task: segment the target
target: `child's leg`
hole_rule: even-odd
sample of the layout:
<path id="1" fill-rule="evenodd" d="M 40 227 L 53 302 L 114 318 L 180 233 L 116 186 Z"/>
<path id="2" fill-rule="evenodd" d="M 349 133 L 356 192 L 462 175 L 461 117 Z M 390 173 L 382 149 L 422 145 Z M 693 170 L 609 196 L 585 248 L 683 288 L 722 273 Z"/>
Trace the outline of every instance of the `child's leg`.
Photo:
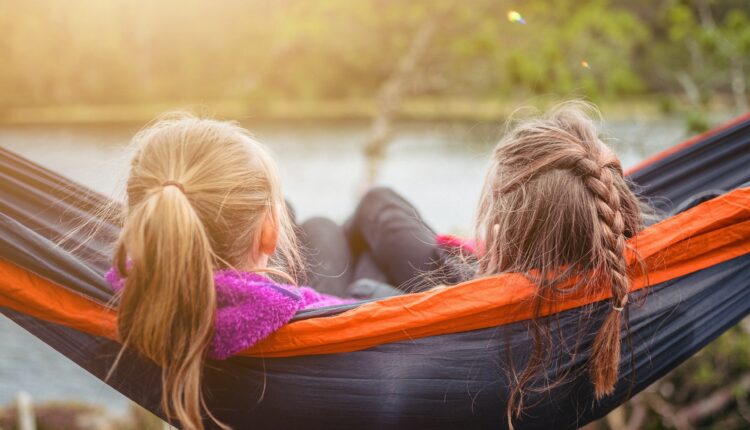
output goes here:
<path id="1" fill-rule="evenodd" d="M 367 252 L 362 253 L 355 263 L 352 255 L 344 230 L 332 221 L 321 217 L 315 217 L 305 222 L 299 227 L 302 249 L 306 262 L 306 283 L 310 286 L 321 292 L 341 297 L 351 297 L 364 300 L 381 298 L 401 294 L 401 291 L 388 285 L 387 278 Z"/>
<path id="2" fill-rule="evenodd" d="M 388 282 L 408 292 L 418 291 L 442 283 L 451 283 L 457 281 L 446 275 L 445 262 L 441 251 L 436 243 L 436 234 L 427 226 L 413 206 L 402 197 L 389 188 L 375 188 L 366 193 L 347 226 L 351 244 L 357 254 L 368 251 L 376 263 L 388 277 Z"/>
<path id="3" fill-rule="evenodd" d="M 375 260 L 370 250 L 368 248 L 357 254 L 355 258 L 356 261 L 354 271 L 352 276 L 354 280 L 368 279 L 383 283 L 389 283 L 388 276 L 383 271 Z"/>
<path id="4" fill-rule="evenodd" d="M 352 281 L 354 270 L 354 262 L 349 244 L 342 228 L 330 219 L 319 217 L 315 217 L 306 221 L 299 226 L 301 244 L 306 266 L 306 283 L 322 293 L 343 297 L 347 297 L 349 285 Z"/>

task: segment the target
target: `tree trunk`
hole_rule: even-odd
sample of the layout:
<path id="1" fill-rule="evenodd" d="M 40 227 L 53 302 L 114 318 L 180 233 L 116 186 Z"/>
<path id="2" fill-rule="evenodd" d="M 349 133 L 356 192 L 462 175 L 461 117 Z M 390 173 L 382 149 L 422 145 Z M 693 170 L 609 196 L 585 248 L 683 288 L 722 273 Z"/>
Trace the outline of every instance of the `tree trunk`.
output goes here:
<path id="1" fill-rule="evenodd" d="M 688 99 L 693 106 L 700 106 L 700 91 L 694 80 L 692 78 L 688 73 L 684 71 L 677 72 L 676 78 L 678 82 L 682 87 Z"/>
<path id="2" fill-rule="evenodd" d="M 744 113 L 748 111 L 748 102 L 746 78 L 744 72 L 744 68 L 743 59 L 736 56 L 731 61 L 732 64 L 730 72 L 732 77 L 731 81 L 731 85 L 735 103 L 735 107 L 738 114 Z"/>
<path id="3" fill-rule="evenodd" d="M 371 134 L 365 145 L 364 150 L 367 161 L 367 171 L 362 188 L 366 189 L 374 183 L 381 166 L 388 145 L 392 136 L 392 125 L 393 117 L 400 104 L 402 99 L 408 88 L 418 66 L 428 49 L 432 40 L 439 22 L 447 13 L 449 8 L 443 8 L 442 10 L 438 10 L 426 18 L 417 30 L 407 50 L 400 59 L 394 71 L 381 86 L 377 94 L 377 112 L 371 123 Z"/>

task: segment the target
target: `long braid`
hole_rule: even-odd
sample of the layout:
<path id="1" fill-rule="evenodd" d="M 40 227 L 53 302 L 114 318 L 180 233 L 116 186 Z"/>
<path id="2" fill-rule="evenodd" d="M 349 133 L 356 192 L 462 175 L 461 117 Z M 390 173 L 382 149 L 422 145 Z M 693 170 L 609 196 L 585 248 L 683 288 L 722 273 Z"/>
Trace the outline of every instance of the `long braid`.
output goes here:
<path id="1" fill-rule="evenodd" d="M 626 225 L 621 198 L 621 194 L 616 185 L 616 177 L 623 175 L 620 163 L 616 157 L 606 158 L 599 152 L 586 151 L 586 147 L 574 144 L 587 137 L 568 134 L 564 138 L 570 138 L 573 144 L 569 151 L 553 155 L 548 161 L 547 168 L 568 170 L 581 177 L 587 190 L 593 198 L 592 202 L 597 212 L 597 225 L 593 227 L 593 262 L 594 278 L 597 283 L 610 286 L 612 293 L 612 308 L 596 335 L 592 348 L 590 371 L 597 400 L 612 393 L 618 378 L 621 348 L 620 330 L 622 322 L 621 314 L 628 301 L 628 293 L 630 289 L 630 281 L 627 262 L 625 258 L 626 242 Z M 521 177 L 504 184 L 505 192 L 517 186 L 518 183 L 529 179 Z M 545 169 L 530 169 L 530 172 L 541 171 Z"/>
<path id="2" fill-rule="evenodd" d="M 588 366 L 597 400 L 612 393 L 618 378 L 620 358 L 622 315 L 630 288 L 629 271 L 625 256 L 628 239 L 642 230 L 642 215 L 638 200 L 629 187 L 616 156 L 600 139 L 597 125 L 592 117 L 598 117 L 595 107 L 579 102 L 561 104 L 545 116 L 522 121 L 509 132 L 495 150 L 478 207 L 475 226 L 478 238 L 486 245 L 479 260 L 478 277 L 507 272 L 524 274 L 537 284 L 537 292 L 533 300 L 534 316 L 530 324 L 533 346 L 522 363 L 511 362 L 508 384 L 511 388 L 506 410 L 509 426 L 521 416 L 528 403 L 524 401 L 527 393 L 547 391 L 564 384 L 573 369 L 565 369 L 550 380 L 547 372 L 552 360 L 567 354 L 574 360 L 591 332 L 590 324 L 584 316 L 578 320 L 577 333 L 570 346 L 560 333 L 562 346 L 558 347 L 551 336 L 550 320 L 540 318 L 542 306 L 553 305 L 569 293 L 600 294 L 602 286 L 612 290 L 611 309 L 595 334 Z M 581 281 L 571 285 L 573 279 Z"/>
<path id="3" fill-rule="evenodd" d="M 622 173 L 619 164 L 615 161 L 600 167 L 591 159 L 579 162 L 579 170 L 586 170 L 584 181 L 587 188 L 594 198 L 599 224 L 598 233 L 600 245 L 596 256 L 598 280 L 611 286 L 612 294 L 612 308 L 595 337 L 592 349 L 590 372 L 595 389 L 596 398 L 599 399 L 612 393 L 618 377 L 620 360 L 620 344 L 621 314 L 628 300 L 628 293 L 630 289 L 630 281 L 625 254 L 626 245 L 625 226 L 621 206 L 620 194 L 615 186 L 614 175 Z M 599 175 L 589 174 L 597 170 Z"/>

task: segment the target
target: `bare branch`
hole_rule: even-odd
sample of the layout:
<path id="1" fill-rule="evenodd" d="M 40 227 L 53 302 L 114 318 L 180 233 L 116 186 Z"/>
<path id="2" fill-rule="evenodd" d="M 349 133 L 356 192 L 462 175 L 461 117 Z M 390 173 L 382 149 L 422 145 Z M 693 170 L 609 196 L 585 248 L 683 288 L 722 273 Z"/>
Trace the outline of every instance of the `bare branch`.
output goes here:
<path id="1" fill-rule="evenodd" d="M 626 406 L 622 405 L 617 408 L 613 410 L 606 416 L 606 420 L 608 425 L 611 430 L 627 430 L 627 426 L 625 414 L 625 407 Z"/>
<path id="2" fill-rule="evenodd" d="M 630 401 L 632 409 L 626 425 L 626 430 L 638 430 L 642 428 L 645 423 L 648 416 L 648 408 L 641 396 L 637 396 Z"/>
<path id="3" fill-rule="evenodd" d="M 696 423 L 720 411 L 735 399 L 735 391 L 738 389 L 745 391 L 750 390 L 750 371 L 740 376 L 736 383 L 721 388 L 710 395 L 680 410 L 677 414 L 680 420 L 691 423 Z"/>
<path id="4" fill-rule="evenodd" d="M 684 71 L 677 72 L 676 78 L 678 82 L 682 87 L 688 99 L 692 105 L 697 106 L 700 104 L 700 92 L 698 87 L 695 82 L 692 78 L 688 73 Z"/>
<path id="5" fill-rule="evenodd" d="M 731 83 L 732 90 L 735 102 L 735 107 L 738 113 L 743 113 L 748 111 L 748 98 L 746 77 L 744 71 L 744 57 L 736 55 L 732 56 L 730 72 L 732 78 Z"/>
<path id="6" fill-rule="evenodd" d="M 649 404 L 652 410 L 661 415 L 668 425 L 672 426 L 678 430 L 692 430 L 692 425 L 685 418 L 676 413 L 672 405 L 657 394 L 652 394 L 648 396 Z"/>
<path id="7" fill-rule="evenodd" d="M 393 116 L 399 105 L 410 82 L 413 78 L 420 62 L 428 50 L 440 21 L 452 8 L 452 3 L 447 7 L 439 9 L 425 19 L 417 30 L 408 48 L 389 77 L 381 86 L 377 94 L 377 102 L 378 110 L 371 124 L 371 136 L 365 145 L 365 153 L 368 160 L 368 172 L 363 189 L 373 183 L 383 159 L 388 144 L 391 138 Z"/>

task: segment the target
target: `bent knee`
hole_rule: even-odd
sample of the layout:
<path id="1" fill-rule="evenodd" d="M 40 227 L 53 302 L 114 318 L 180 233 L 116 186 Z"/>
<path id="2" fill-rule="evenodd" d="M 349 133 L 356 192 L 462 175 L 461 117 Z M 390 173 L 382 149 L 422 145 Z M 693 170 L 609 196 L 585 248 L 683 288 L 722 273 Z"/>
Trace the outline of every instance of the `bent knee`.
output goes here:
<path id="1" fill-rule="evenodd" d="M 369 189 L 363 196 L 360 202 L 360 207 L 367 207 L 376 206 L 396 200 L 401 199 L 401 197 L 392 188 L 385 186 L 376 186 Z"/>
<path id="2" fill-rule="evenodd" d="M 314 216 L 304 221 L 301 225 L 302 229 L 306 231 L 317 231 L 322 229 L 326 230 L 338 228 L 338 224 L 329 218 L 321 216 Z"/>

